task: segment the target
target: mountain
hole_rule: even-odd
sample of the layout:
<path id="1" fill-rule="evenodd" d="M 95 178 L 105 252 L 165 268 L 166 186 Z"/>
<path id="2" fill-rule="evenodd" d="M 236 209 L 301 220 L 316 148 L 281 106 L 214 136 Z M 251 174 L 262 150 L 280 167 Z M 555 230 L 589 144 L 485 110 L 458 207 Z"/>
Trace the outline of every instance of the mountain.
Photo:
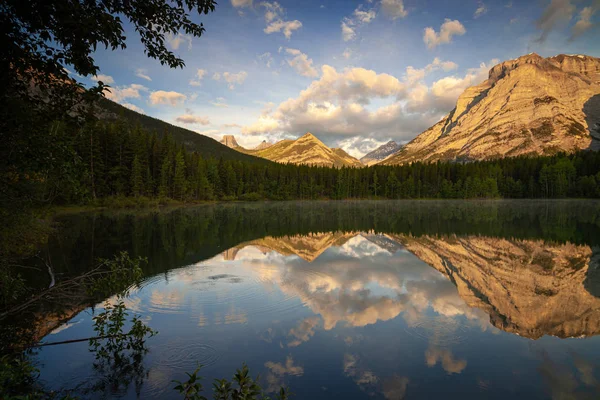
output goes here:
<path id="1" fill-rule="evenodd" d="M 262 150 L 270 147 L 274 144 L 265 141 L 264 139 L 259 145 L 254 148 L 254 150 Z"/>
<path id="2" fill-rule="evenodd" d="M 346 166 L 358 167 L 362 166 L 359 160 L 351 156 L 341 149 L 337 148 L 329 148 L 311 133 L 307 133 L 296 140 L 283 140 L 265 148 L 258 150 L 240 150 L 247 154 L 253 155 L 273 161 L 282 163 L 305 164 L 312 165 L 341 167 Z"/>
<path id="3" fill-rule="evenodd" d="M 240 147 L 235 138 L 233 135 L 224 135 L 220 142 L 221 143 L 230 148 L 236 149 L 234 148 L 239 147 Z"/>
<path id="4" fill-rule="evenodd" d="M 392 140 L 387 143 L 368 153 L 359 160 L 366 165 L 372 165 L 377 163 L 383 160 L 392 154 L 397 152 L 402 146 Z"/>
<path id="5" fill-rule="evenodd" d="M 561 151 L 572 152 L 583 149 L 600 149 L 600 59 L 582 55 L 561 55 L 545 58 L 533 53 L 495 65 L 489 72 L 489 78 L 481 84 L 466 89 L 459 97 L 455 108 L 447 116 L 403 147 L 399 152 L 385 160 L 380 164 L 400 164 L 418 161 L 455 160 L 459 161 L 490 159 L 508 156 L 553 154 Z"/>
<path id="6" fill-rule="evenodd" d="M 134 127 L 139 125 L 146 130 L 156 132 L 160 137 L 165 132 L 169 132 L 175 141 L 182 144 L 190 151 L 196 152 L 206 158 L 222 158 L 228 160 L 237 160 L 263 164 L 267 162 L 263 159 L 249 155 L 241 153 L 226 146 L 209 137 L 200 134 L 187 129 L 175 126 L 161 120 L 136 112 L 110 100 L 104 98 L 99 101 L 99 110 L 97 113 L 98 118 L 102 120 L 113 121 L 121 121 L 127 125 Z"/>

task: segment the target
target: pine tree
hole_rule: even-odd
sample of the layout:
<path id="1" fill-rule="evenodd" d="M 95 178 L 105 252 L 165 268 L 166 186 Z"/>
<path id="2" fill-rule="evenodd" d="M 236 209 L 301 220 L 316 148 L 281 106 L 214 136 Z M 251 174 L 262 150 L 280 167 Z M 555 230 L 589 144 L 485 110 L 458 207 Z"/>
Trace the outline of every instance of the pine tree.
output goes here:
<path id="1" fill-rule="evenodd" d="M 135 156 L 132 166 L 131 178 L 131 182 L 132 194 L 136 197 L 143 195 L 144 189 L 144 183 L 142 175 L 142 167 L 137 156 Z"/>
<path id="2" fill-rule="evenodd" d="M 175 160 L 175 172 L 173 182 L 173 192 L 174 198 L 182 201 L 185 199 L 187 190 L 186 170 L 185 162 L 183 152 L 180 150 L 177 154 Z"/>

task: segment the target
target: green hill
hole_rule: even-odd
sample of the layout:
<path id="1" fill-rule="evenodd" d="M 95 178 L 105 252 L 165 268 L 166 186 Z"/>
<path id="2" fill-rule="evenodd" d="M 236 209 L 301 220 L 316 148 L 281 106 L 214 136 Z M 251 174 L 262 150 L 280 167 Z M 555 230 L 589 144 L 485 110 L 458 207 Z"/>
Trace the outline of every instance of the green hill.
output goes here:
<path id="1" fill-rule="evenodd" d="M 139 125 L 146 130 L 154 131 L 161 135 L 165 132 L 170 132 L 173 138 L 179 143 L 184 144 L 187 150 L 197 153 L 204 157 L 222 158 L 228 160 L 237 160 L 262 164 L 271 163 L 271 161 L 261 158 L 239 152 L 228 147 L 211 138 L 181 127 L 176 126 L 155 118 L 136 112 L 105 98 L 100 100 L 100 107 L 107 112 L 99 112 L 98 118 L 105 120 L 111 120 L 122 119 L 132 126 Z"/>

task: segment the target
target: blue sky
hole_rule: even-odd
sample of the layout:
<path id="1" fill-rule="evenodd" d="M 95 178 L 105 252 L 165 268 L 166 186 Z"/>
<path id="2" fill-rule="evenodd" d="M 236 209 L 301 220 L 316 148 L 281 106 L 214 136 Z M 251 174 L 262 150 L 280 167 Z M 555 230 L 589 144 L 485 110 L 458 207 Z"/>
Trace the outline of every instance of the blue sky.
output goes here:
<path id="1" fill-rule="evenodd" d="M 221 0 L 214 13 L 193 17 L 196 22 L 203 22 L 207 32 L 199 39 L 181 35 L 168 38 L 168 46 L 187 63 L 184 69 L 172 70 L 145 56 L 137 34 L 126 24 L 127 49 L 116 51 L 98 50 L 96 59 L 101 69 L 99 77 L 113 88 L 109 97 L 120 103 L 149 115 L 218 139 L 225 134 L 233 134 L 243 146 L 254 147 L 264 140 L 272 142 L 285 138 L 295 138 L 310 131 L 330 146 L 341 147 L 357 157 L 391 139 L 401 142 L 410 140 L 451 110 L 459 94 L 467 87 L 481 82 L 495 63 L 532 52 L 548 57 L 561 53 L 600 56 L 600 0 L 511 0 L 495 1 L 379 0 L 293 1 Z M 84 83 L 92 84 L 94 80 L 84 78 Z"/>

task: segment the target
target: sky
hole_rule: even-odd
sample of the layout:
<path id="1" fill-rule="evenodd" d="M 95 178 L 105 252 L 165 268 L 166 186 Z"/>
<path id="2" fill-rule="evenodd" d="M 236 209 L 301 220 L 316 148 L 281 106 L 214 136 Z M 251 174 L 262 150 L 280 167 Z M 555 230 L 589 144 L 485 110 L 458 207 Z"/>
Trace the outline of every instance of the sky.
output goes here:
<path id="1" fill-rule="evenodd" d="M 132 109 L 219 140 L 226 134 L 234 135 L 240 145 L 251 149 L 265 140 L 272 143 L 285 138 L 296 138 L 310 131 L 330 147 L 341 147 L 357 158 L 392 139 L 404 144 L 437 122 L 453 108 L 458 97 L 465 89 L 486 80 L 490 68 L 497 63 L 534 52 L 546 57 L 561 54 L 586 54 L 600 58 L 600 0 L 361 0 L 282 0 L 278 1 L 220 0 L 215 12 L 205 15 L 193 14 L 192 20 L 204 23 L 206 30 L 200 39 L 181 34 L 167 37 L 167 46 L 186 62 L 185 69 L 171 69 L 146 56 L 138 35 L 130 24 L 126 23 L 127 49 L 114 51 L 100 49 L 94 54 L 100 70 L 97 77 L 83 78 L 83 83 L 91 85 L 98 79 L 112 87 L 107 97 Z"/>

